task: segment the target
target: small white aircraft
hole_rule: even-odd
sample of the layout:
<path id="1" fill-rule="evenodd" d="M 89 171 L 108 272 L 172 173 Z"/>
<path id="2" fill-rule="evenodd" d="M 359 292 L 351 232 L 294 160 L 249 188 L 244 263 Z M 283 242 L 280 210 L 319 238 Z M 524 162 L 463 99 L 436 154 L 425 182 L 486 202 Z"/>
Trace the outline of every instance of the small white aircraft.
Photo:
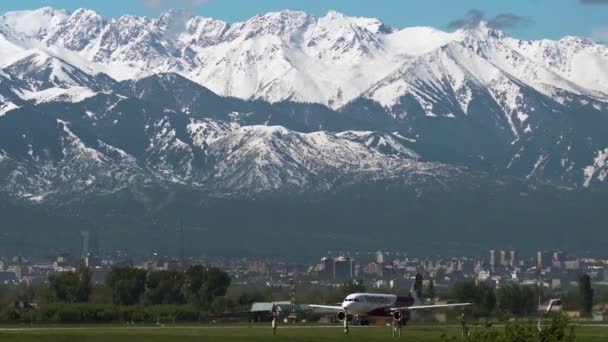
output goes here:
<path id="1" fill-rule="evenodd" d="M 400 326 L 406 324 L 411 318 L 411 312 L 418 310 L 434 309 L 458 307 L 468 306 L 472 303 L 464 303 L 433 305 L 424 305 L 422 298 L 422 275 L 418 274 L 408 296 L 399 296 L 387 294 L 356 293 L 348 295 L 340 306 L 318 305 L 308 305 L 309 307 L 336 311 L 338 320 L 344 322 L 345 333 L 348 333 L 348 322 L 354 318 L 375 317 L 392 317 L 394 322 L 398 322 Z"/>

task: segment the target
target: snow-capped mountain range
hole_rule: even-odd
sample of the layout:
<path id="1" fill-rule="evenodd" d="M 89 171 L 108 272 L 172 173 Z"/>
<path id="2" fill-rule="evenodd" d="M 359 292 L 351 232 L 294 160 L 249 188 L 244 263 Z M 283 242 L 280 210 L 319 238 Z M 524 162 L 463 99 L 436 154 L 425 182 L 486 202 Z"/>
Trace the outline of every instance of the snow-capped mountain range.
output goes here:
<path id="1" fill-rule="evenodd" d="M 571 36 L 558 40 L 527 41 L 516 39 L 483 23 L 447 33 L 430 27 L 392 28 L 375 19 L 351 17 L 332 11 L 321 17 L 290 11 L 270 13 L 233 24 L 174 10 L 155 18 L 128 16 L 110 19 L 84 8 L 73 12 L 44 8 L 33 11 L 9 12 L 0 17 L 0 132 L 0 175 L 5 175 L 4 188 L 34 199 L 62 188 L 118 188 L 128 181 L 149 182 L 160 180 L 188 184 L 219 192 L 268 191 L 303 189 L 328 190 L 340 183 L 353 183 L 381 179 L 419 180 L 443 179 L 452 174 L 474 173 L 501 174 L 574 187 L 601 185 L 608 175 L 608 46 Z"/>

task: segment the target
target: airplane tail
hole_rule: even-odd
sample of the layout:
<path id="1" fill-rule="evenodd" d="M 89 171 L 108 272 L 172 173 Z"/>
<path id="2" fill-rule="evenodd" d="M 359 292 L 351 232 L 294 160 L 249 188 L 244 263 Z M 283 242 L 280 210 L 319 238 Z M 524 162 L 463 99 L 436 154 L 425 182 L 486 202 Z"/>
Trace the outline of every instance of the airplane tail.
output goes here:
<path id="1" fill-rule="evenodd" d="M 423 305 L 424 303 L 422 291 L 423 289 L 423 278 L 421 274 L 417 274 L 415 278 L 415 280 L 410 291 L 410 295 L 414 300 L 414 305 Z"/>

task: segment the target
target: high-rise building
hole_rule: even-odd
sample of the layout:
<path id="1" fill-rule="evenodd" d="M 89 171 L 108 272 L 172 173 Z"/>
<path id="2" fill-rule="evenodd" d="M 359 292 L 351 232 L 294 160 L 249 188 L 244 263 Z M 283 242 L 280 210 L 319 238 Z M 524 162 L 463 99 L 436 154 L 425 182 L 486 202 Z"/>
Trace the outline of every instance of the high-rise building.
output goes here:
<path id="1" fill-rule="evenodd" d="M 383 266 L 375 262 L 371 262 L 363 267 L 361 270 L 362 273 L 373 276 L 382 277 L 383 273 Z"/>
<path id="2" fill-rule="evenodd" d="M 325 257 L 321 259 L 321 274 L 323 278 L 328 279 L 333 279 L 334 277 L 334 259 L 330 257 Z"/>
<path id="3" fill-rule="evenodd" d="M 354 261 L 348 257 L 342 256 L 334 259 L 334 280 L 343 280 L 352 279 L 354 276 Z"/>
<path id="4" fill-rule="evenodd" d="M 564 252 L 560 251 L 557 251 L 553 253 L 553 262 L 555 262 L 562 263 L 566 261 L 566 256 Z"/>
<path id="5" fill-rule="evenodd" d="M 497 265 L 496 260 L 496 250 L 493 249 L 489 251 L 490 255 L 490 265 L 491 267 L 495 267 Z"/>
<path id="6" fill-rule="evenodd" d="M 517 251 L 513 250 L 511 250 L 510 253 L 509 261 L 509 265 L 512 267 L 516 267 L 518 266 L 519 258 Z"/>
<path id="7" fill-rule="evenodd" d="M 500 266 L 504 267 L 508 266 L 507 252 L 505 250 L 501 250 L 500 253 Z"/>
<path id="8" fill-rule="evenodd" d="M 537 251 L 537 267 L 543 269 L 551 266 L 552 262 L 550 255 L 550 253 L 546 251 Z"/>
<path id="9" fill-rule="evenodd" d="M 375 259 L 376 263 L 380 264 L 384 264 L 385 260 L 385 257 L 384 252 L 380 251 L 379 250 L 376 254 Z"/>

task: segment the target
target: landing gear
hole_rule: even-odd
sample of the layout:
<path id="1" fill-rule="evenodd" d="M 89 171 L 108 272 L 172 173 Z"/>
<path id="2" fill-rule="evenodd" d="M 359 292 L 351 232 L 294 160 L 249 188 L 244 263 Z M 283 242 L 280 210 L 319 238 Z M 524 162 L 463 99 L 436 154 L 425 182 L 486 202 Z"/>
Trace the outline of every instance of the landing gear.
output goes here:
<path id="1" fill-rule="evenodd" d="M 409 314 L 401 311 L 394 311 L 392 314 L 392 334 L 393 338 L 401 337 L 402 330 L 403 326 L 405 326 L 407 321 L 409 317 Z"/>
<path id="2" fill-rule="evenodd" d="M 462 338 L 464 339 L 467 335 L 468 337 L 468 329 L 466 323 L 465 314 L 463 311 L 460 318 L 461 320 Z"/>
<path id="3" fill-rule="evenodd" d="M 395 338 L 399 338 L 401 337 L 402 327 L 402 322 L 393 318 L 392 325 L 392 337 Z"/>
<path id="4" fill-rule="evenodd" d="M 348 317 L 347 314 L 344 320 L 343 319 L 344 327 L 344 334 L 347 335 L 349 334 L 349 332 Z"/>
<path id="5" fill-rule="evenodd" d="M 272 325 L 273 335 L 276 336 L 277 332 L 277 313 L 278 315 L 277 309 L 275 305 L 273 305 L 272 308 Z"/>

